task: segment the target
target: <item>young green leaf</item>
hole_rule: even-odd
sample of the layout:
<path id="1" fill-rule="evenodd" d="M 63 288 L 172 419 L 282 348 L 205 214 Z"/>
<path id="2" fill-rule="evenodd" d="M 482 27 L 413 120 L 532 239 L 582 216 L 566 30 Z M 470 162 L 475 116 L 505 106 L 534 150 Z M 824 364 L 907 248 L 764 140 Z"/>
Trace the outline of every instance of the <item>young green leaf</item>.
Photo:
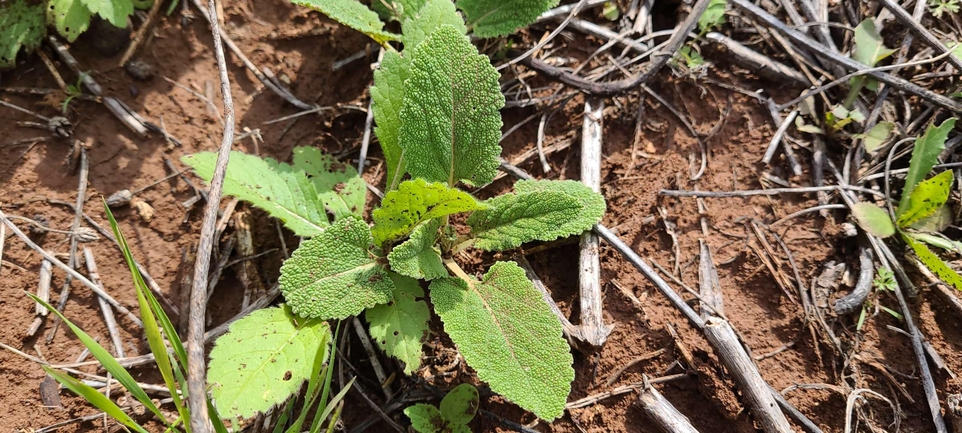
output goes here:
<path id="1" fill-rule="evenodd" d="M 379 44 L 383 45 L 389 41 L 399 40 L 400 36 L 383 30 L 384 23 L 380 21 L 377 13 L 371 10 L 363 4 L 356 0 L 292 0 L 292 3 L 313 9 L 344 25 L 367 35 Z"/>
<path id="2" fill-rule="evenodd" d="M 494 0 L 457 0 L 457 6 L 464 12 L 467 21 L 475 36 L 485 38 L 504 36 L 532 23 L 545 11 L 558 5 L 559 0 L 516 0 L 512 1 Z"/>
<path id="3" fill-rule="evenodd" d="M 884 42 L 876 27 L 873 19 L 869 18 L 864 20 L 855 28 L 854 35 L 855 47 L 851 57 L 857 61 L 870 67 L 894 53 L 895 51 L 884 46 Z"/>
<path id="4" fill-rule="evenodd" d="M 563 181 L 528 180 L 516 182 L 515 187 L 516 193 L 499 196 L 486 201 L 489 209 L 476 211 L 466 221 L 471 227 L 476 247 L 487 250 L 503 250 L 518 247 L 524 243 L 536 240 L 547 241 L 584 232 L 600 221 L 604 214 L 606 206 L 603 197 L 580 182 L 574 181 Z"/>
<path id="5" fill-rule="evenodd" d="M 705 12 L 699 17 L 698 24 L 699 31 L 703 34 L 715 27 L 719 27 L 725 23 L 725 15 L 727 4 L 727 0 L 711 0 Z"/>
<path id="6" fill-rule="evenodd" d="M 406 165 L 399 142 L 399 133 L 401 125 L 400 112 L 403 104 L 405 84 L 410 75 L 411 60 L 394 51 L 385 51 L 379 67 L 374 73 L 374 84 L 371 88 L 372 108 L 376 125 L 374 131 L 379 141 L 386 160 L 388 192 L 394 189 L 400 181 L 406 170 Z"/>
<path id="7" fill-rule="evenodd" d="M 412 176 L 453 186 L 460 181 L 470 185 L 479 185 L 492 181 L 499 165 L 501 117 L 499 111 L 504 104 L 497 73 L 486 56 L 480 54 L 461 30 L 449 25 L 441 25 L 431 36 L 415 48 L 410 76 L 405 85 L 403 105 L 401 112 L 400 145 L 406 155 L 407 167 Z"/>
<path id="8" fill-rule="evenodd" d="M 404 20 L 402 28 L 402 40 L 405 50 L 414 50 L 420 43 L 426 39 L 440 26 L 445 24 L 450 25 L 456 29 L 462 34 L 466 34 L 467 30 L 462 19 L 451 0 L 428 0 L 421 9 L 412 16 Z"/>
<path id="9" fill-rule="evenodd" d="M 569 346 L 562 336 L 561 325 L 540 294 L 515 262 L 498 262 L 493 265 L 483 280 L 451 278 L 434 280 L 430 286 L 431 300 L 444 325 L 445 330 L 470 366 L 476 370 L 479 378 L 489 384 L 491 389 L 546 420 L 552 420 L 562 415 L 574 373 Z"/>
<path id="10" fill-rule="evenodd" d="M 39 46 L 46 32 L 44 19 L 45 15 L 43 2 L 36 2 L 25 0 L 13 0 L 0 5 L 0 69 L 14 67 L 18 51 L 22 48 L 27 52 L 32 51 Z"/>
<path id="11" fill-rule="evenodd" d="M 230 325 L 229 331 L 217 340 L 210 354 L 208 377 L 215 405 L 220 413 L 235 418 L 245 418 L 267 410 L 291 397 L 311 375 L 314 359 L 320 352 L 326 359 L 327 351 L 319 351 L 320 347 L 329 345 L 331 337 L 330 328 L 326 322 L 318 319 L 308 320 L 296 316 L 287 305 L 257 310 Z"/>
<path id="12" fill-rule="evenodd" d="M 895 123 L 884 121 L 876 124 L 870 130 L 858 136 L 862 139 L 865 150 L 871 154 L 874 154 L 889 137 L 894 129 L 895 127 Z"/>
<path id="13" fill-rule="evenodd" d="M 470 384 L 464 383 L 459 385 L 447 393 L 440 403 L 439 408 L 442 416 L 449 425 L 457 424 L 466 425 L 474 418 L 479 407 L 479 394 L 477 389 Z"/>
<path id="14" fill-rule="evenodd" d="M 421 366 L 422 342 L 427 332 L 430 313 L 426 302 L 415 298 L 423 297 L 424 293 L 417 280 L 400 275 L 391 273 L 391 278 L 394 282 L 393 301 L 368 308 L 365 313 L 371 336 L 385 353 L 403 362 L 405 374 L 412 374 Z"/>
<path id="15" fill-rule="evenodd" d="M 403 413 L 411 420 L 412 426 L 418 433 L 439 433 L 444 429 L 445 423 L 438 408 L 432 405 L 423 403 L 407 407 Z"/>
<path id="16" fill-rule="evenodd" d="M 353 215 L 361 218 L 365 205 L 367 188 L 365 182 L 352 166 L 338 162 L 332 157 L 322 153 L 319 149 L 312 147 L 295 147 L 293 151 L 293 157 L 292 166 L 295 171 L 301 170 L 307 175 L 314 185 L 315 189 L 325 208 L 337 218 Z"/>
<path id="17" fill-rule="evenodd" d="M 91 17 L 91 13 L 81 0 L 49 0 L 47 8 L 47 21 L 53 23 L 58 32 L 69 42 L 74 42 L 79 35 L 86 31 L 89 27 Z"/>
<path id="18" fill-rule="evenodd" d="M 134 4 L 129 0 L 80 0 L 92 14 L 97 14 L 106 20 L 115 27 L 124 28 L 128 27 L 127 18 L 134 13 Z"/>
<path id="19" fill-rule="evenodd" d="M 909 236 L 903 235 L 902 239 L 911 246 L 915 253 L 925 266 L 939 277 L 943 281 L 953 286 L 958 290 L 962 290 L 962 277 L 943 261 L 924 244 Z"/>
<path id="20" fill-rule="evenodd" d="M 441 183 L 429 183 L 421 178 L 410 181 L 406 181 L 400 184 L 397 190 L 387 193 L 382 201 L 382 206 L 371 213 L 374 221 L 373 235 L 375 244 L 381 245 L 386 241 L 396 239 L 406 235 L 417 225 L 428 220 L 462 212 L 472 211 L 486 208 L 483 204 L 479 202 L 469 194 L 460 190 L 448 187 Z"/>
<path id="21" fill-rule="evenodd" d="M 95 389 L 72 377 L 60 371 L 44 365 L 40 366 L 52 377 L 65 387 L 86 400 L 91 404 L 125 426 L 139 433 L 148 433 L 148 431 L 138 424 L 111 400 Z"/>
<path id="22" fill-rule="evenodd" d="M 939 126 L 929 125 L 924 133 L 915 143 L 900 201 L 896 213 L 897 218 L 901 217 L 901 212 L 909 209 L 908 202 L 914 189 L 932 169 L 937 162 L 937 158 L 942 151 L 949 132 L 954 128 L 956 118 L 948 118 Z"/>
<path id="23" fill-rule="evenodd" d="M 447 270 L 442 262 L 439 249 L 435 246 L 441 222 L 437 218 L 422 223 L 415 227 L 408 240 L 394 247 L 388 255 L 388 260 L 392 270 L 402 275 L 418 279 L 430 280 L 448 276 Z"/>
<path id="24" fill-rule="evenodd" d="M 386 271 L 386 264 L 369 250 L 372 243 L 371 231 L 364 221 L 352 218 L 345 218 L 334 223 L 331 227 L 320 234 L 302 243 L 282 266 L 279 280 L 280 288 L 294 313 L 306 318 L 341 319 L 360 313 L 365 308 L 390 301 L 394 286 Z"/>
<path id="25" fill-rule="evenodd" d="M 881 238 L 889 237 L 895 233 L 895 228 L 887 212 L 873 203 L 861 202 L 852 206 L 852 213 L 861 228 L 871 234 Z"/>
<path id="26" fill-rule="evenodd" d="M 933 214 L 944 205 L 948 198 L 953 180 L 953 174 L 952 170 L 947 170 L 934 177 L 919 183 L 911 192 L 907 205 L 907 209 L 899 209 L 897 213 L 899 214 L 896 223 L 900 228 L 905 228 Z"/>
<path id="27" fill-rule="evenodd" d="M 314 236 L 322 232 L 329 224 L 322 197 L 316 189 L 315 184 L 302 170 L 296 170 L 288 164 L 278 162 L 271 158 L 261 158 L 232 150 L 223 187 L 223 193 L 249 202 L 284 222 L 285 226 L 299 236 Z M 181 161 L 194 169 L 198 176 L 209 182 L 212 178 L 217 155 L 212 152 L 202 152 L 196 154 L 184 156 Z"/>

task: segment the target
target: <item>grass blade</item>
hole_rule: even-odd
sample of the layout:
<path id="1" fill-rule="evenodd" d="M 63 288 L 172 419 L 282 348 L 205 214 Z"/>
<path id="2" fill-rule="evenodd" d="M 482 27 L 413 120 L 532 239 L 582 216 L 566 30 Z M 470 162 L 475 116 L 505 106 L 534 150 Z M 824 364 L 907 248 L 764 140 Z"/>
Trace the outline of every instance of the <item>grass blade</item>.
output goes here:
<path id="1" fill-rule="evenodd" d="M 124 412 L 113 402 L 95 389 L 64 373 L 46 366 L 41 366 L 45 371 L 69 390 L 82 397 L 94 406 L 125 426 L 139 433 L 149 433 L 144 428 L 139 425 Z"/>
<path id="2" fill-rule="evenodd" d="M 355 375 L 349 382 L 326 406 L 324 410 L 320 415 L 321 416 L 314 419 L 322 421 L 328 417 L 331 413 L 338 405 L 338 404 L 346 395 L 353 385 L 356 379 Z M 312 426 L 311 433 L 315 433 L 319 432 L 320 426 L 320 421 L 317 424 Z"/>

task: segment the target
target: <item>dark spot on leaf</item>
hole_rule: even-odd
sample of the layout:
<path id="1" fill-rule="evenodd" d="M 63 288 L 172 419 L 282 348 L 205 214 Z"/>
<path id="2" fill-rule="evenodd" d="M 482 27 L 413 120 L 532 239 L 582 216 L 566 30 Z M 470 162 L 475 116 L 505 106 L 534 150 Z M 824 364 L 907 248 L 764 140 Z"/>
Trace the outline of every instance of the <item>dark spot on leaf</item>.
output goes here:
<path id="1" fill-rule="evenodd" d="M 369 282 L 378 282 L 382 280 L 382 275 L 378 273 L 374 274 L 372 274 L 369 278 Z"/>
<path id="2" fill-rule="evenodd" d="M 289 371 L 286 371 L 283 377 L 284 382 L 285 381 L 289 381 L 292 377 L 292 372 L 288 370 Z"/>
<path id="3" fill-rule="evenodd" d="M 393 334 L 394 336 L 398 336 L 399 335 L 399 331 L 394 331 Z"/>

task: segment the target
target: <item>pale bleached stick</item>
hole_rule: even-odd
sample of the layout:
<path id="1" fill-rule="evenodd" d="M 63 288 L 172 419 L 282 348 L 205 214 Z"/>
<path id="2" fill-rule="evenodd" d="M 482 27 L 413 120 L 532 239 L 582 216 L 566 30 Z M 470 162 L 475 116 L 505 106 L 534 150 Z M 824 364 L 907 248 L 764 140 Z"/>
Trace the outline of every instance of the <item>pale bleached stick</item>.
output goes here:
<path id="1" fill-rule="evenodd" d="M 387 376 L 379 360 L 368 335 L 361 322 L 357 317 L 353 317 L 352 322 L 355 330 L 363 347 L 369 358 L 372 367 L 378 379 L 381 389 L 388 400 L 391 400 L 391 392 L 390 387 L 383 386 L 387 383 Z"/>
<path id="2" fill-rule="evenodd" d="M 581 333 L 580 328 L 571 323 L 557 305 L 553 299 L 549 291 L 530 265 L 526 258 L 522 254 L 518 254 L 513 258 L 525 272 L 527 277 L 532 283 L 541 293 L 544 300 L 552 311 L 558 318 L 562 325 L 562 330 L 565 336 L 578 339 L 583 340 Z"/>
<path id="3" fill-rule="evenodd" d="M 38 287 L 36 296 L 44 302 L 49 303 L 50 297 L 50 289 L 52 277 L 52 263 L 44 258 L 40 266 Z M 35 305 L 35 313 L 36 317 L 26 332 L 28 336 L 34 336 L 42 324 L 49 311 L 43 306 L 38 301 Z"/>
<path id="4" fill-rule="evenodd" d="M 108 331 L 115 349 L 115 358 L 126 358 L 126 356 L 114 314 L 110 307 L 102 298 L 98 298 L 98 303 L 103 314 Z M 86 266 L 92 282 L 103 288 L 97 266 L 92 251 L 89 247 L 84 247 L 83 252 Z"/>
<path id="5" fill-rule="evenodd" d="M 653 387 L 649 385 L 644 388 L 639 394 L 638 404 L 646 415 L 663 431 L 667 433 L 698 433 L 686 416 L 680 412 Z"/>
<path id="6" fill-rule="evenodd" d="M 582 338 L 591 345 L 600 346 L 605 343 L 613 327 L 604 323 L 600 276 L 599 240 L 595 233 L 588 231 L 580 236 L 579 277 L 581 316 L 580 331 Z M 596 192 L 600 191 L 604 98 L 586 98 L 583 120 L 582 139 L 581 178 L 582 182 Z"/>

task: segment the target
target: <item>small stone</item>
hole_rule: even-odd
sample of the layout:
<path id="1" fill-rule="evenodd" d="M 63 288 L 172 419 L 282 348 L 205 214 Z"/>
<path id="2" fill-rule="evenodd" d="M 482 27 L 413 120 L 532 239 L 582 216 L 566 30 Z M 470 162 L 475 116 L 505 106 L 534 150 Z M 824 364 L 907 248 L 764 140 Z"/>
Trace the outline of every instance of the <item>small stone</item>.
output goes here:
<path id="1" fill-rule="evenodd" d="M 81 243 L 91 242 L 99 240 L 100 238 L 96 231 L 88 227 L 81 227 L 74 233 L 77 237 L 77 241 Z"/>
<path id="2" fill-rule="evenodd" d="M 138 60 L 133 60 L 126 63 L 124 66 L 125 71 L 131 76 L 136 79 L 144 81 L 152 79 L 155 74 L 155 71 L 153 66 L 145 62 Z"/>
<path id="3" fill-rule="evenodd" d="M 857 237 L 858 233 L 857 229 L 854 224 L 847 222 L 842 223 L 841 227 L 843 235 L 847 237 Z"/>
<path id="4" fill-rule="evenodd" d="M 112 208 L 125 206 L 129 204 L 132 198 L 132 194 L 129 190 L 125 189 L 117 192 L 108 197 L 106 200 L 107 205 Z"/>
<path id="5" fill-rule="evenodd" d="M 133 206 L 137 210 L 142 220 L 146 222 L 150 222 L 154 214 L 154 209 L 145 201 L 138 199 L 131 202 Z"/>

